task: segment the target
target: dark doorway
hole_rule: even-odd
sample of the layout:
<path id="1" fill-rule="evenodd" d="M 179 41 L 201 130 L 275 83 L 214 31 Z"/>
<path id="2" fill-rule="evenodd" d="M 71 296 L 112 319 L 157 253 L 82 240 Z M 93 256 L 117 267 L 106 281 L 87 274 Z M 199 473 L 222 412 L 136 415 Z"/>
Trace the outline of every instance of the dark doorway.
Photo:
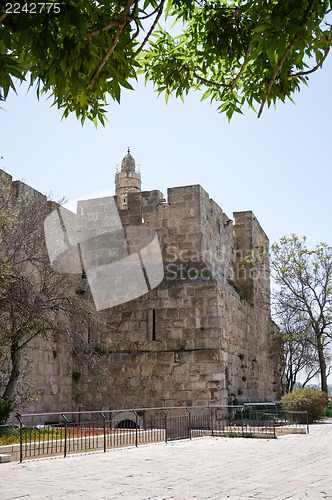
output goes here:
<path id="1" fill-rule="evenodd" d="M 135 421 L 129 419 L 125 419 L 125 420 L 120 421 L 117 426 L 117 428 L 122 429 L 136 429 L 136 422 L 133 422 Z M 137 427 L 138 428 L 139 428 L 138 424 Z"/>

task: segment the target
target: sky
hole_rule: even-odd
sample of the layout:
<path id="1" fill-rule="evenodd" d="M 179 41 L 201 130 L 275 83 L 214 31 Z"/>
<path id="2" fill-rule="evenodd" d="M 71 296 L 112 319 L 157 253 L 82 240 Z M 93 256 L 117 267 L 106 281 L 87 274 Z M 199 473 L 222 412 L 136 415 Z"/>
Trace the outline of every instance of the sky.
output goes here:
<path id="1" fill-rule="evenodd" d="M 275 109 L 266 107 L 260 119 L 249 109 L 244 111 L 244 115 L 235 115 L 229 124 L 227 117 L 216 112 L 217 106 L 206 100 L 201 103 L 199 93 L 191 93 L 184 103 L 171 97 L 166 104 L 163 96 L 158 98 L 151 85 L 146 87 L 141 79 L 135 86 L 135 91 L 123 90 L 121 105 L 113 103 L 109 105 L 106 126 L 95 126 L 87 120 L 83 126 L 74 116 L 61 120 L 62 112 L 51 106 L 51 101 L 43 97 L 39 102 L 32 91 L 28 92 L 25 84 L 18 88 L 18 95 L 11 94 L 0 110 L 0 157 L 0 168 L 12 175 L 14 180 L 21 180 L 57 201 L 65 197 L 70 201 L 107 189 L 114 195 L 114 174 L 128 148 L 142 171 L 142 190 L 160 189 L 167 198 L 167 187 L 200 184 L 232 219 L 233 212 L 252 209 L 272 243 L 285 235 L 307 236 L 308 247 L 324 241 L 332 246 L 331 203 L 332 176 L 330 147 L 332 140 L 332 103 L 330 86 L 332 79 L 332 56 L 326 60 L 323 69 L 311 75 L 309 85 L 294 96 L 295 102 L 279 103 Z"/>
<path id="2" fill-rule="evenodd" d="M 331 188 L 332 174 L 330 153 L 332 102 L 329 98 L 332 75 L 332 57 L 325 62 L 325 67 L 311 76 L 309 87 L 304 87 L 294 97 L 296 104 L 279 102 L 276 109 L 266 107 L 260 120 L 249 108 L 243 115 L 235 115 L 230 123 L 225 116 L 218 113 L 215 104 L 200 100 L 201 94 L 191 93 L 184 102 L 171 97 L 166 105 L 163 95 L 158 98 L 151 85 L 146 88 L 141 80 L 134 91 L 124 90 L 120 106 L 112 102 L 108 107 L 108 122 L 104 128 L 85 121 L 84 128 L 74 115 L 61 121 L 62 112 L 51 106 L 51 101 L 43 98 L 39 102 L 32 91 L 27 93 L 26 86 L 19 87 L 17 95 L 12 93 L 0 111 L 0 156 L 5 157 L 0 162 L 0 167 L 13 176 L 14 180 L 21 180 L 56 200 L 64 197 L 73 200 L 107 188 L 114 194 L 114 175 L 129 147 L 132 155 L 141 169 L 143 190 L 160 189 L 167 198 L 167 187 L 200 184 L 231 218 L 234 211 L 253 210 L 272 243 L 284 235 L 306 235 L 311 247 L 322 241 L 332 244 L 331 209 Z"/>

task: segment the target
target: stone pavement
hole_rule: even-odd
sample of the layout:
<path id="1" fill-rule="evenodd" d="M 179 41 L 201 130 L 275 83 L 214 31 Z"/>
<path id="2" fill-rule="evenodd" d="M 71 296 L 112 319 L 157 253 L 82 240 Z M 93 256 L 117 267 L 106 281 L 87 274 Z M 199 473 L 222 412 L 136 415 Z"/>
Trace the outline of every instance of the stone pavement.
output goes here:
<path id="1" fill-rule="evenodd" d="M 26 461 L 22 463 L 0 464 L 0 500 L 38 499 L 105 499 L 144 500 L 223 499 L 238 500 L 243 498 L 288 500 L 307 499 L 332 499 L 332 419 L 327 419 L 322 423 L 310 425 L 310 435 L 287 435 L 275 440 L 236 438 L 199 438 L 192 441 L 183 441 L 112 450 L 105 453 L 88 453 L 77 455 L 70 455 L 65 459 L 61 457 Z"/>

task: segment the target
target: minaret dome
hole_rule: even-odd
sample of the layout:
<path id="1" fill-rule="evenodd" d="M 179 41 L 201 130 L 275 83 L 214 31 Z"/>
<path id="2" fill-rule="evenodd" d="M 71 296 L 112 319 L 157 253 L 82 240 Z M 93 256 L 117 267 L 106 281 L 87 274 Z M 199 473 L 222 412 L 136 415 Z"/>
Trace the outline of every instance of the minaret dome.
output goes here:
<path id="1" fill-rule="evenodd" d="M 123 209 L 127 208 L 127 199 L 128 193 L 137 192 L 141 192 L 141 176 L 140 172 L 136 168 L 135 161 L 133 157 L 132 157 L 128 147 L 128 152 L 126 156 L 122 160 L 121 170 L 117 171 L 115 178 L 115 194 L 117 197 L 117 204 L 119 209 Z"/>

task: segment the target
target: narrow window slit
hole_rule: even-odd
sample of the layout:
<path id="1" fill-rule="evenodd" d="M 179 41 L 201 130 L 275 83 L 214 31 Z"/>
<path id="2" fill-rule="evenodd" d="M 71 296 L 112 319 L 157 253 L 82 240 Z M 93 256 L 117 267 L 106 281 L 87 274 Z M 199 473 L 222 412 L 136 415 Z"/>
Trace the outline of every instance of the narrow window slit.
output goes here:
<path id="1" fill-rule="evenodd" d="M 156 322 L 155 309 L 153 309 L 152 312 L 152 340 L 155 341 L 156 339 Z"/>

